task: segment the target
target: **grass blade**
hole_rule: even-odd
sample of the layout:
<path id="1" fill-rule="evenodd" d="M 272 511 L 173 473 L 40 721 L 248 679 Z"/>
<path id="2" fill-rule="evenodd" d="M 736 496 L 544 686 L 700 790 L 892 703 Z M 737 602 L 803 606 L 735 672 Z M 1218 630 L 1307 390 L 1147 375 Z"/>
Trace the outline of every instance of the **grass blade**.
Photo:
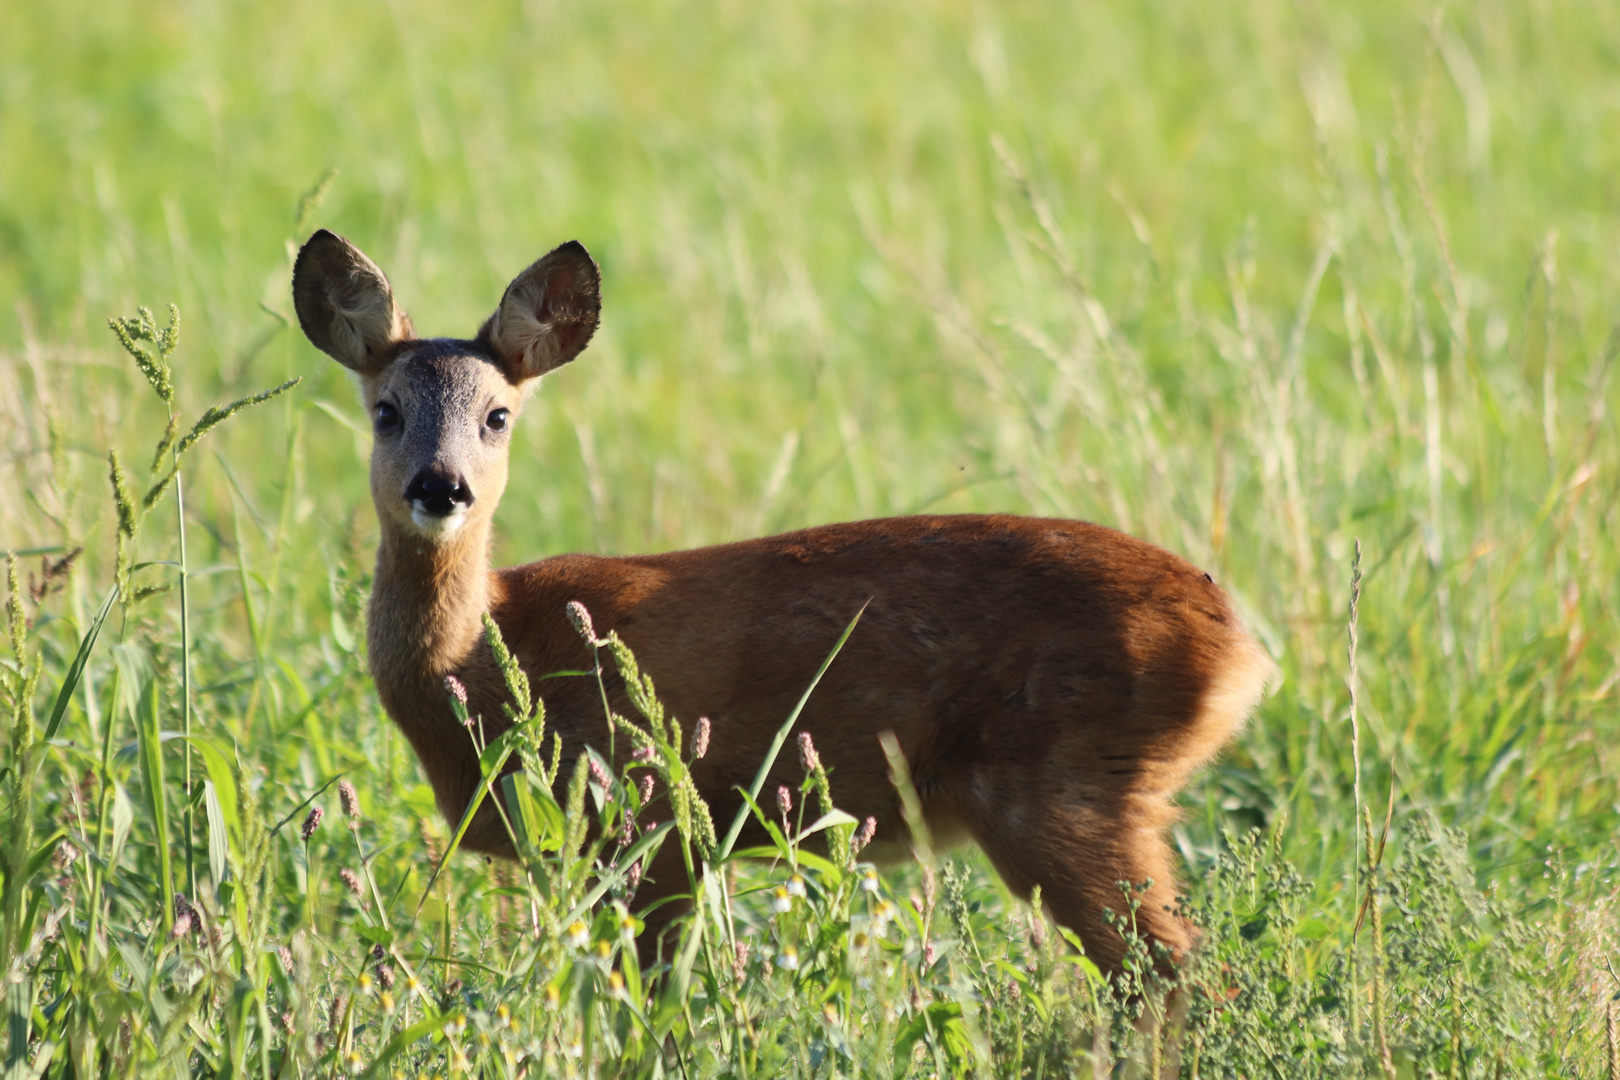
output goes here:
<path id="1" fill-rule="evenodd" d="M 515 745 L 513 728 L 486 747 L 480 756 L 481 780 L 462 816 L 455 833 L 438 862 L 424 889 L 416 910 L 419 914 L 422 905 L 430 895 L 443 869 L 458 848 L 473 818 L 492 789 Z"/>
<path id="2" fill-rule="evenodd" d="M 814 690 L 851 635 L 871 601 L 867 600 L 850 621 L 791 712 L 777 732 L 767 753 L 761 764 L 747 793 L 749 802 L 756 801 L 764 785 L 770 770 Z M 739 809 L 716 855 L 716 864 L 725 862 L 740 834 L 751 811 L 746 801 Z"/>
<path id="3" fill-rule="evenodd" d="M 79 648 L 64 678 L 47 724 L 44 739 L 48 741 L 55 736 L 101 631 L 117 596 L 116 587 L 109 591 L 104 601 L 83 637 Z"/>

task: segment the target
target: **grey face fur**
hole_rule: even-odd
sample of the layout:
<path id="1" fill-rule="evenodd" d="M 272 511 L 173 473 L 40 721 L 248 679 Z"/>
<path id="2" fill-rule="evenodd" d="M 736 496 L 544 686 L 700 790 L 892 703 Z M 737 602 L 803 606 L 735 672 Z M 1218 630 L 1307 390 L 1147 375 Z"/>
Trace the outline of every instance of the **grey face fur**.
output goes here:
<path id="1" fill-rule="evenodd" d="M 293 292 L 300 323 L 311 342 L 360 376 L 362 397 L 375 433 L 370 486 L 382 525 L 430 544 L 448 543 L 470 524 L 487 521 L 505 489 L 511 426 L 534 379 L 573 358 L 588 344 L 600 316 L 600 276 L 584 247 L 572 242 L 559 247 L 520 273 L 474 339 L 416 339 L 381 270 L 345 239 L 321 229 L 304 244 L 294 268 Z"/>
<path id="2" fill-rule="evenodd" d="M 498 502 L 505 488 L 511 425 L 524 397 L 521 387 L 511 385 L 493 359 L 472 342 L 440 339 L 408 344 L 378 376 L 366 380 L 364 389 L 376 436 L 371 465 L 372 494 L 380 513 L 391 511 L 397 525 L 435 543 L 453 538 L 475 513 Z"/>

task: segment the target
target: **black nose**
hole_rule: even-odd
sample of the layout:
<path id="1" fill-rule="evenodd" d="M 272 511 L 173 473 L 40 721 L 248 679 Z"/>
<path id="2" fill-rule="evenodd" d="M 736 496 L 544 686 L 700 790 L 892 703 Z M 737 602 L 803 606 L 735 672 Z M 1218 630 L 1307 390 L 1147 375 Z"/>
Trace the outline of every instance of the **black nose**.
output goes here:
<path id="1" fill-rule="evenodd" d="M 474 496 L 461 475 L 438 467 L 430 467 L 419 472 L 406 488 L 404 495 L 406 501 L 432 515 L 439 517 L 449 516 L 457 507 L 466 508 L 474 502 Z"/>

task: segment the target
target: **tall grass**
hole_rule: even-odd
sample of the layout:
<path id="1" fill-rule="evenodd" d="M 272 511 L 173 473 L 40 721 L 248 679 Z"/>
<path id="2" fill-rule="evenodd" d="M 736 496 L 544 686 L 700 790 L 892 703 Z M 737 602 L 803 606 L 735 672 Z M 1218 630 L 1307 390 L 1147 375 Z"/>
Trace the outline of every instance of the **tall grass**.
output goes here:
<path id="1" fill-rule="evenodd" d="M 397 0 L 372 6 L 11 5 L 0 13 L 0 283 L 15 317 L 0 324 L 0 549 L 10 550 L 0 958 L 7 972 L 8 1070 L 60 1074 L 379 1072 L 994 1075 L 1613 1075 L 1617 562 L 1614 302 L 1619 10 L 1554 1 L 1413 13 L 1404 5 L 1008 5 L 436 6 Z M 643 981 L 619 926 L 635 906 L 621 879 L 571 928 L 592 861 L 567 830 L 639 797 L 639 780 L 608 778 L 614 801 L 570 803 L 567 761 L 523 868 L 452 856 L 426 889 L 453 836 L 367 685 L 362 614 L 375 529 L 364 484 L 367 439 L 344 377 L 287 328 L 290 247 L 318 223 L 349 234 L 380 259 L 422 331 L 468 334 L 518 266 L 572 235 L 602 260 L 607 311 L 599 341 L 536 396 L 518 435 L 497 557 L 670 548 L 871 513 L 987 509 L 1085 516 L 1187 553 L 1232 592 L 1288 676 L 1239 743 L 1187 793 L 1176 837 L 1206 948 L 1179 996 L 1105 986 L 972 855 L 946 856 L 876 878 L 800 829 L 822 813 L 816 783 L 797 793 L 774 862 L 693 861 L 703 898 L 660 979 Z M 177 451 L 204 407 L 297 378 L 305 382 Z M 174 301 L 186 317 L 177 348 L 157 321 L 121 324 L 173 392 L 140 371 L 106 321 Z M 1362 541 L 1354 664 L 1345 653 L 1355 540 Z M 339 776 L 357 791 L 358 817 L 339 807 Z"/>

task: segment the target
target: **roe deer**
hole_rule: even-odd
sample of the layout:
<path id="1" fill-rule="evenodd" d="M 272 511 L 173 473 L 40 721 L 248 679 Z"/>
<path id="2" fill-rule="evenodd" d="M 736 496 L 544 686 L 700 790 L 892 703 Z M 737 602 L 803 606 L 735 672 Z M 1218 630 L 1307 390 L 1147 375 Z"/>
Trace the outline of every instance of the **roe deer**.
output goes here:
<path id="1" fill-rule="evenodd" d="M 869 602 L 863 619 L 802 712 L 843 810 L 878 821 L 879 850 L 903 851 L 906 830 L 877 736 L 892 730 L 907 761 L 928 822 L 944 843 L 974 839 L 1012 889 L 1026 896 L 1037 884 L 1054 918 L 1075 931 L 1103 970 L 1117 970 L 1125 947 L 1103 912 L 1125 907 L 1117 882 L 1154 880 L 1137 914 L 1138 929 L 1180 958 L 1193 935 L 1174 912 L 1173 858 L 1162 834 L 1175 816 L 1170 797 L 1240 728 L 1276 671 L 1211 578 L 1176 555 L 1109 529 L 1075 521 L 1002 516 L 918 516 L 829 525 L 696 550 L 640 556 L 561 555 L 506 570 L 489 567 L 490 522 L 506 485 L 512 421 L 536 378 L 574 358 L 590 342 L 600 314 L 600 272 L 580 243 L 565 243 L 520 273 L 473 339 L 417 339 L 383 272 L 347 240 L 322 229 L 298 252 L 292 288 L 300 324 L 313 344 L 356 373 L 376 433 L 369 474 L 381 532 L 367 638 L 379 698 L 413 747 L 448 821 L 459 821 L 480 779 L 474 745 L 449 708 L 444 677 L 455 674 L 495 738 L 507 692 L 480 630 L 486 610 L 530 676 L 592 666 L 591 652 L 564 612 L 571 600 L 585 605 L 600 632 L 615 629 L 632 648 L 673 716 L 712 719 L 712 747 L 692 773 L 720 823 L 731 820 L 772 739 L 853 613 Z M 560 679 L 539 684 L 549 730 L 561 734 L 568 761 L 591 739 L 605 753 L 603 708 L 594 680 Z M 648 871 L 639 901 L 671 895 L 687 883 L 676 846 L 668 843 Z M 511 857 L 514 843 L 487 800 L 463 841 L 470 849 Z M 797 783 L 785 754 L 770 782 Z M 666 924 L 673 905 L 664 904 L 650 918 Z"/>

